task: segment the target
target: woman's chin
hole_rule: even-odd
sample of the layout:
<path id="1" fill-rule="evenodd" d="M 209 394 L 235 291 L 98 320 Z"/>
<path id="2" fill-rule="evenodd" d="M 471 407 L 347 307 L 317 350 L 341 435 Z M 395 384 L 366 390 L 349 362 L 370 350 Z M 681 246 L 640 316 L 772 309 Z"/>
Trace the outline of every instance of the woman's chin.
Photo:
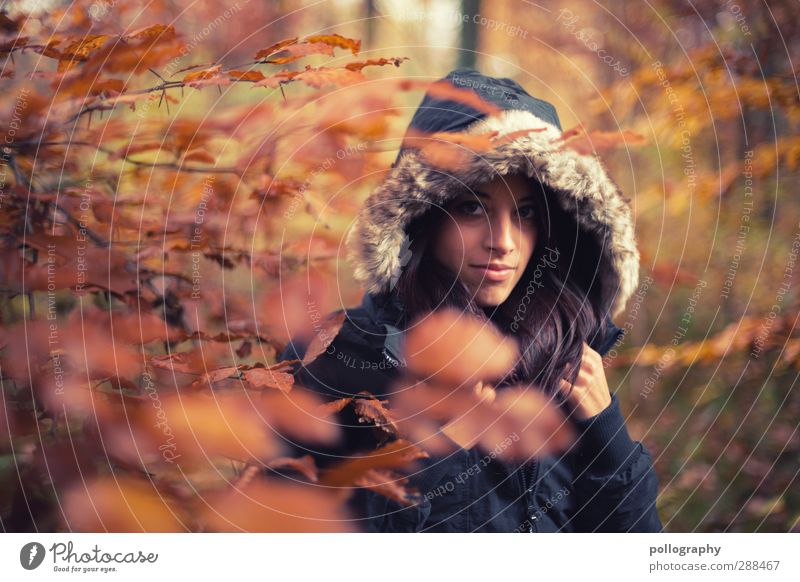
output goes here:
<path id="1" fill-rule="evenodd" d="M 511 288 L 505 285 L 482 285 L 474 295 L 475 302 L 480 307 L 494 307 L 500 305 L 507 299 L 510 294 Z"/>

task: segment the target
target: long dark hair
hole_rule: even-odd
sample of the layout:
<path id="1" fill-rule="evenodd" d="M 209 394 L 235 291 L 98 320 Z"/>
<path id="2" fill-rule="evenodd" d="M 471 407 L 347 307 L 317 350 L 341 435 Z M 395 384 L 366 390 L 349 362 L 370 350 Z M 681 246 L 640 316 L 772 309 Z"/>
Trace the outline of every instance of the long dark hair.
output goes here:
<path id="1" fill-rule="evenodd" d="M 397 281 L 396 290 L 406 310 L 407 322 L 425 313 L 446 307 L 454 307 L 489 323 L 518 342 L 521 356 L 516 366 L 499 382 L 495 383 L 496 388 L 518 383 L 534 384 L 551 396 L 556 395 L 562 376 L 573 383 L 579 371 L 584 341 L 591 344 L 603 323 L 599 310 L 600 286 L 597 270 L 600 248 L 594 238 L 579 227 L 555 201 L 554 192 L 537 180 L 530 179 L 535 198 L 535 217 L 538 235 L 536 247 L 520 280 L 504 303 L 491 307 L 480 307 L 474 301 L 471 293 L 452 271 L 436 260 L 431 250 L 432 241 L 443 220 L 447 219 L 449 204 L 442 207 L 433 207 L 407 227 L 406 231 L 411 241 L 409 248 L 411 256 Z M 569 376 L 563 374 L 567 363 L 571 365 Z"/>

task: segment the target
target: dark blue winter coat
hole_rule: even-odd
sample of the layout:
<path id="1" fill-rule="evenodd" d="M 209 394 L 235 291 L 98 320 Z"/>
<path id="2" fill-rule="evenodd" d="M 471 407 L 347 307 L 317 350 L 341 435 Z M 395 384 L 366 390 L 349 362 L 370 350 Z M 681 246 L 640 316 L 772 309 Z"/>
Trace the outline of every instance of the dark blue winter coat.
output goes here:
<path id="1" fill-rule="evenodd" d="M 377 532 L 559 532 L 659 532 L 662 527 L 655 505 L 658 483 L 649 451 L 639 442 L 630 439 L 615 393 L 610 407 L 591 419 L 572 421 L 580 437 L 570 453 L 545 456 L 515 468 L 476 447 L 441 458 L 422 459 L 423 470 L 410 477 L 410 483 L 419 489 L 423 502 L 409 508 L 367 489 L 358 489 L 349 504 L 359 518 L 358 529 Z M 360 306 L 346 310 L 347 318 L 330 348 L 308 366 L 297 367 L 296 381 L 333 401 L 366 390 L 379 397 L 388 394 L 391 381 L 399 376 L 403 357 L 397 346 L 402 310 L 395 294 L 366 294 Z M 338 414 L 337 421 L 343 429 L 345 439 L 339 447 L 313 448 L 318 465 L 325 467 L 376 445 L 375 428 L 359 423 L 351 405 Z M 622 331 L 608 320 L 608 331 L 600 345 L 591 346 L 603 355 Z M 290 343 L 278 360 L 302 359 L 306 347 Z M 298 456 L 310 451 L 295 449 Z"/>

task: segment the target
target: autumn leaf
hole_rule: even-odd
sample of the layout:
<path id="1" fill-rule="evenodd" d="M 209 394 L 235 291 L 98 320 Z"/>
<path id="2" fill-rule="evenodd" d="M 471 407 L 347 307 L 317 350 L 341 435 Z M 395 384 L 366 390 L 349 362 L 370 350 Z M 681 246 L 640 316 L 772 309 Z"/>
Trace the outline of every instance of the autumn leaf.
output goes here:
<path id="1" fill-rule="evenodd" d="M 29 42 L 29 37 L 25 36 L 18 36 L 11 40 L 0 42 L 0 54 L 9 53 L 13 50 L 18 50 L 27 46 Z"/>
<path id="2" fill-rule="evenodd" d="M 230 78 L 239 81 L 249 81 L 256 82 L 265 79 L 265 76 L 259 71 L 254 70 L 248 71 L 230 70 L 225 72 Z"/>
<path id="3" fill-rule="evenodd" d="M 300 71 L 289 71 L 283 70 L 266 77 L 263 79 L 254 83 L 253 87 L 259 87 L 276 88 L 283 84 L 290 82 L 296 78 L 300 73 Z"/>
<path id="4" fill-rule="evenodd" d="M 393 57 L 391 58 L 385 58 L 369 59 L 365 61 L 361 61 L 348 63 L 344 66 L 349 70 L 356 71 L 360 71 L 367 66 L 382 66 L 390 64 L 399 67 L 402 62 L 409 60 L 408 57 Z"/>
<path id="5" fill-rule="evenodd" d="M 221 70 L 221 64 L 217 64 L 209 68 L 189 73 L 183 77 L 182 82 L 192 86 L 195 81 L 206 80 L 213 78 L 218 77 Z"/>
<path id="6" fill-rule="evenodd" d="M 380 400 L 373 397 L 371 398 L 356 398 L 354 406 L 356 415 L 359 417 L 359 422 L 370 422 L 390 435 L 394 436 L 398 436 L 398 429 L 392 414 L 390 410 L 384 406 L 389 402 L 386 400 Z M 366 395 L 363 391 L 360 395 Z"/>
<path id="7" fill-rule="evenodd" d="M 242 488 L 233 488 L 208 493 L 196 502 L 196 514 L 206 530 L 221 532 L 344 532 L 355 530 L 353 524 L 344 506 L 344 496 L 310 484 L 291 483 L 265 478 L 254 480 Z"/>
<path id="8" fill-rule="evenodd" d="M 334 34 L 324 35 L 315 35 L 307 37 L 305 41 L 309 43 L 324 43 L 333 46 L 351 50 L 352 54 L 358 54 L 361 44 L 361 40 L 347 38 L 335 33 Z"/>
<path id="9" fill-rule="evenodd" d="M 437 168 L 452 171 L 457 171 L 466 167 L 471 163 L 476 154 L 488 152 L 495 147 L 494 138 L 499 132 L 495 131 L 484 134 L 475 134 L 446 132 L 426 133 L 410 127 L 403 139 L 403 147 L 411 147 L 419 149 L 429 164 Z"/>
<path id="10" fill-rule="evenodd" d="M 153 484 L 147 480 L 129 476 L 97 477 L 87 483 L 79 481 L 63 494 L 63 502 L 65 526 L 71 531 L 86 532 L 179 532 L 188 530 L 188 517 L 176 501 L 155 488 Z"/>
<path id="11" fill-rule="evenodd" d="M 205 150 L 201 149 L 196 149 L 186 153 L 183 157 L 183 162 L 201 162 L 210 164 L 214 164 L 216 162 L 216 158 L 211 154 Z"/>
<path id="12" fill-rule="evenodd" d="M 176 38 L 176 32 L 173 25 L 155 24 L 135 30 L 125 36 L 126 39 L 131 40 L 146 40 L 167 39 Z"/>
<path id="13" fill-rule="evenodd" d="M 299 458 L 281 457 L 268 462 L 267 466 L 272 469 L 288 469 L 296 471 L 308 479 L 311 483 L 319 482 L 318 471 L 312 455 L 305 455 Z"/>
<path id="14" fill-rule="evenodd" d="M 338 334 L 346 318 L 346 312 L 343 310 L 336 313 L 333 317 L 327 318 L 325 323 L 321 328 L 314 336 L 307 348 L 302 361 L 303 365 L 307 366 L 315 360 L 323 353 L 327 350 Z"/>
<path id="15" fill-rule="evenodd" d="M 360 487 L 366 488 L 392 500 L 402 505 L 411 506 L 417 501 L 418 491 L 407 489 L 408 478 L 394 471 L 377 469 L 370 469 L 356 479 L 355 484 Z"/>
<path id="16" fill-rule="evenodd" d="M 333 47 L 328 44 L 319 42 L 320 43 L 304 43 L 294 44 L 287 46 L 276 54 L 287 54 L 284 56 L 272 56 L 260 62 L 272 64 L 285 64 L 299 59 L 309 55 L 321 54 L 333 57 L 334 55 Z"/>
<path id="17" fill-rule="evenodd" d="M 428 84 L 427 91 L 431 97 L 446 101 L 451 101 L 469 106 L 476 110 L 490 116 L 498 115 L 502 110 L 496 105 L 483 99 L 475 92 L 467 88 L 457 87 L 447 80 L 441 80 Z"/>
<path id="18" fill-rule="evenodd" d="M 275 389 L 284 392 L 288 392 L 293 388 L 294 379 L 292 375 L 284 372 L 275 371 L 269 368 L 253 368 L 251 369 L 242 371 L 242 377 L 253 389 Z"/>
<path id="19" fill-rule="evenodd" d="M 338 443 L 341 439 L 341 429 L 337 423 L 329 419 L 330 410 L 325 408 L 322 397 L 310 390 L 295 386 L 289 393 L 275 390 L 263 391 L 258 395 L 254 395 L 250 401 L 260 417 L 269 425 L 270 429 L 284 438 L 289 438 L 307 443 L 329 445 Z"/>
<path id="20" fill-rule="evenodd" d="M 499 379 L 515 365 L 518 354 L 518 347 L 512 339 L 503 335 L 489 322 L 482 322 L 469 315 L 450 308 L 445 308 L 417 318 L 416 322 L 410 326 L 405 338 L 404 348 L 409 372 L 419 378 L 454 386 L 471 386 L 482 380 Z"/>
<path id="21" fill-rule="evenodd" d="M 254 56 L 255 60 L 261 60 L 274 54 L 282 50 L 286 47 L 290 46 L 298 42 L 298 38 L 296 37 L 293 38 L 285 39 L 258 51 Z"/>
<path id="22" fill-rule="evenodd" d="M 351 396 L 346 398 L 342 398 L 320 405 L 318 409 L 318 415 L 322 418 L 327 418 L 341 411 L 354 400 Z"/>
<path id="23" fill-rule="evenodd" d="M 509 386 L 497 391 L 490 398 L 486 392 L 477 393 L 473 390 L 456 390 L 447 386 L 428 383 L 418 383 L 410 386 L 401 384 L 390 400 L 401 435 L 432 454 L 442 454 L 450 452 L 455 444 L 466 450 L 477 446 L 486 451 L 495 451 L 500 458 L 519 461 L 564 450 L 574 441 L 574 429 L 565 421 L 563 413 L 552 401 L 537 389 L 527 386 Z"/>
<path id="24" fill-rule="evenodd" d="M 144 427 L 148 427 L 151 438 L 168 446 L 170 463 L 189 468 L 207 466 L 211 457 L 222 456 L 241 461 L 259 461 L 275 457 L 281 448 L 259 410 L 250 399 L 241 394 L 213 394 L 206 392 L 198 392 L 192 395 L 164 394 L 159 397 L 160 407 L 144 406 L 137 411 L 135 419 Z"/>
<path id="25" fill-rule="evenodd" d="M 643 145 L 647 142 L 643 136 L 628 130 L 613 132 L 594 131 L 586 132 L 585 125 L 581 124 L 562 133 L 559 141 L 564 143 L 562 148 L 568 148 L 582 155 L 595 155 L 622 146 L 626 147 Z"/>
<path id="26" fill-rule="evenodd" d="M 325 471 L 321 477 L 320 482 L 324 485 L 332 487 L 338 487 L 353 485 L 369 471 L 375 469 L 390 469 L 409 468 L 415 460 L 429 456 L 425 451 L 403 439 L 398 439 L 375 450 L 338 463 Z"/>
<path id="27" fill-rule="evenodd" d="M 293 79 L 302 81 L 311 87 L 319 89 L 328 85 L 333 85 L 342 86 L 360 82 L 366 79 L 360 71 L 353 71 L 343 68 L 330 68 L 324 67 L 314 68 L 308 67 L 303 71 L 298 73 Z"/>

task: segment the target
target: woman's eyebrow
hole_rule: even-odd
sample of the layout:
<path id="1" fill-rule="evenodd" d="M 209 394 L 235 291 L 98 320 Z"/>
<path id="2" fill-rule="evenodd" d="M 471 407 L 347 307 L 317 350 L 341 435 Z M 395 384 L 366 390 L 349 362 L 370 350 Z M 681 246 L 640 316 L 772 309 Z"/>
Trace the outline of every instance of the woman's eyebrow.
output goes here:
<path id="1" fill-rule="evenodd" d="M 473 190 L 471 193 L 478 197 L 487 199 L 491 199 L 491 196 L 485 192 L 476 190 Z M 526 194 L 521 197 L 518 202 L 534 201 L 536 197 L 532 194 Z"/>

